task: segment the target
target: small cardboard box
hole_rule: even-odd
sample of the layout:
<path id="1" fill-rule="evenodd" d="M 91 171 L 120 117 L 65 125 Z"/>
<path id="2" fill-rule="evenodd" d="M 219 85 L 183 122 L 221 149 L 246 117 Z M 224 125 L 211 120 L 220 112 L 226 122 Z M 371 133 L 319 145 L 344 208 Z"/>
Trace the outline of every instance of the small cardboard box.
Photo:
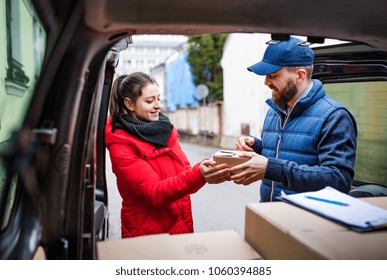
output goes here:
<path id="1" fill-rule="evenodd" d="M 171 259 L 176 260 L 228 260 L 226 259 L 235 260 L 263 259 L 243 239 L 235 230 L 227 230 L 223 231 L 180 234 L 174 235 L 164 234 L 160 234 L 121 239 L 97 242 L 98 258 L 108 260 L 130 260 L 167 260 Z"/>
<path id="2" fill-rule="evenodd" d="M 240 164 L 245 162 L 249 160 L 251 158 L 240 157 L 238 156 L 238 152 L 233 150 L 221 150 L 217 152 L 213 155 L 213 157 L 214 161 L 218 164 L 222 164 L 225 163 L 229 166 L 227 167 L 232 167 Z"/>
<path id="3" fill-rule="evenodd" d="M 387 230 L 360 233 L 349 229 L 344 226 L 300 208 L 284 202 L 269 202 L 267 203 L 260 203 L 248 204 L 246 208 L 245 239 L 264 259 L 268 259 L 285 260 L 289 259 L 304 260 L 308 259 L 357 260 L 374 260 L 378 259 L 387 260 Z M 364 198 L 368 202 L 377 206 L 387 209 L 387 197 Z"/>

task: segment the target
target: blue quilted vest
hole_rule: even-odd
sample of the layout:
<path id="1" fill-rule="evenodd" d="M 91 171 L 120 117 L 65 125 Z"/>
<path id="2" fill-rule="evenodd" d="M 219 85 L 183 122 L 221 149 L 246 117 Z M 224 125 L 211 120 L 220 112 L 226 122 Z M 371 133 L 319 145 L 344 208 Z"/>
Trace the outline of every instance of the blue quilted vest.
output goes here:
<path id="1" fill-rule="evenodd" d="M 319 165 L 317 149 L 317 145 L 321 129 L 326 119 L 331 113 L 339 108 L 344 108 L 338 102 L 326 95 L 324 88 L 319 80 L 313 80 L 314 84 L 311 90 L 306 97 L 302 98 L 295 106 L 287 118 L 277 107 L 270 98 L 266 102 L 271 107 L 266 116 L 263 127 L 262 138 L 262 155 L 266 157 L 278 158 L 312 166 Z M 264 179 L 263 178 L 261 186 L 261 201 L 270 201 L 270 195 L 274 183 L 274 191 L 273 198 L 279 195 L 281 190 L 288 194 L 295 193 L 280 183 Z"/>

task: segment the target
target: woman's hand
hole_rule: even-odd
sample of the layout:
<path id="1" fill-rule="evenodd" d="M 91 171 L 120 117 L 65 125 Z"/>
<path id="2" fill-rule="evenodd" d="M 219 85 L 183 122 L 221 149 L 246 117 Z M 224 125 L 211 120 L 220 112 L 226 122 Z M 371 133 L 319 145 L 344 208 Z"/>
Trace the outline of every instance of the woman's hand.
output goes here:
<path id="1" fill-rule="evenodd" d="M 203 177 L 209 184 L 216 184 L 224 182 L 230 180 L 230 177 L 231 173 L 230 168 L 227 167 L 227 164 L 222 164 L 216 165 L 215 161 L 211 159 L 207 159 L 202 161 L 199 167 Z"/>
<path id="2" fill-rule="evenodd" d="M 230 179 L 234 181 L 234 183 L 239 184 L 248 185 L 256 181 L 263 179 L 265 174 L 268 159 L 265 157 L 255 153 L 256 152 L 240 152 L 237 154 L 241 157 L 247 157 L 251 159 L 246 162 L 231 168 L 231 174 Z"/>

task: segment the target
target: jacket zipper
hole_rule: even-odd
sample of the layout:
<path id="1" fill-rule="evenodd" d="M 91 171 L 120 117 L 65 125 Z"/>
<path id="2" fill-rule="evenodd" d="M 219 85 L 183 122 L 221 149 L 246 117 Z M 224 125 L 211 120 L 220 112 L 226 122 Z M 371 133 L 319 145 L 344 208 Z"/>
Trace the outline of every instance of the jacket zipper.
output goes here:
<path id="1" fill-rule="evenodd" d="M 290 110 L 288 114 L 287 114 L 283 124 L 282 123 L 282 119 L 280 115 L 280 114 L 275 111 L 274 111 L 277 116 L 278 116 L 280 123 L 280 131 L 276 148 L 276 154 L 275 158 L 278 158 L 279 154 L 279 149 L 282 138 L 282 134 L 284 129 L 291 114 L 295 106 L 292 106 Z M 271 203 L 273 201 L 274 189 L 274 181 L 272 181 L 272 185 L 271 190 L 270 199 Z"/>

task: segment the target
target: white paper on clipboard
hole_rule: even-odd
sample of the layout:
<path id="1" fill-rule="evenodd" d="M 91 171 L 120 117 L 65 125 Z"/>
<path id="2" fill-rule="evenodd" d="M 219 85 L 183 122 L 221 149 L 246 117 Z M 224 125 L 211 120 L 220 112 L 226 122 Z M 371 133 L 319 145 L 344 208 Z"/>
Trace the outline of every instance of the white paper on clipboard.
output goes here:
<path id="1" fill-rule="evenodd" d="M 320 215 L 348 226 L 356 230 L 365 231 L 387 227 L 387 210 L 370 204 L 357 198 L 345 194 L 331 187 L 327 187 L 321 190 L 312 192 L 306 192 L 287 195 L 283 192 L 281 194 L 281 199 L 313 212 Z M 312 197 L 313 199 L 307 198 Z"/>

